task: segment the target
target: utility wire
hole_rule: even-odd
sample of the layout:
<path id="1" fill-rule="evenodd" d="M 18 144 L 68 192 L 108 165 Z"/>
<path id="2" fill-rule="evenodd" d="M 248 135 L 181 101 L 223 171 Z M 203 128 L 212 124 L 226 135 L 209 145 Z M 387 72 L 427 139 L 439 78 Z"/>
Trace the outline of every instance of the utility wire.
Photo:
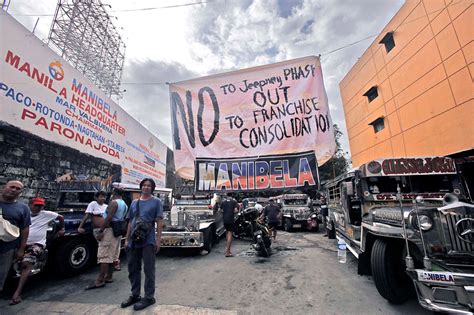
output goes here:
<path id="1" fill-rule="evenodd" d="M 207 0 L 209 1 L 204 1 L 188 3 L 183 4 L 157 7 L 139 8 L 133 9 L 111 10 L 110 12 L 114 13 L 121 12 L 127 12 L 146 11 L 150 11 L 154 10 L 167 9 L 174 8 L 191 6 L 204 4 L 209 3 L 217 2 L 217 0 Z M 44 16 L 54 16 L 54 14 L 10 14 L 13 16 L 39 16 L 37 17 Z"/>

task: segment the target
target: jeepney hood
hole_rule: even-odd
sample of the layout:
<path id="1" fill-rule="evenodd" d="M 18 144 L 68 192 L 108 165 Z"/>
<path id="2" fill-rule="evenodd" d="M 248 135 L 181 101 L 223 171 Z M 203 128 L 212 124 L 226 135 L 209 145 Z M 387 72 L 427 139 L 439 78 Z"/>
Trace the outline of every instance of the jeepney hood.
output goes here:
<path id="1" fill-rule="evenodd" d="M 369 209 L 368 214 L 364 216 L 362 220 L 367 223 L 375 222 L 379 222 L 393 225 L 398 226 L 402 225 L 402 217 L 400 206 L 398 206 L 387 204 L 381 204 L 377 205 L 372 205 Z M 404 219 L 407 221 L 414 208 L 413 204 L 405 204 L 402 206 Z M 429 206 L 418 206 L 418 212 L 424 212 L 428 211 L 435 212 L 437 207 Z"/>
<path id="2" fill-rule="evenodd" d="M 284 205 L 282 209 L 284 211 L 292 211 L 301 212 L 310 211 L 310 208 L 306 206 L 288 206 Z"/>

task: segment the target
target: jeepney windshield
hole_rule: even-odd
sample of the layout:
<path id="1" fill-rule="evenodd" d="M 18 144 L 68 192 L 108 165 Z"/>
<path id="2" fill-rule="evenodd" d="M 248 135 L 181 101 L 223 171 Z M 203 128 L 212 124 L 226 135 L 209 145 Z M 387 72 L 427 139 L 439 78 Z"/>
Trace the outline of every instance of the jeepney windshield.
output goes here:
<path id="1" fill-rule="evenodd" d="M 63 192 L 61 198 L 60 197 L 59 207 L 82 208 L 87 207 L 87 206 L 90 202 L 94 201 L 94 192 Z"/>
<path id="2" fill-rule="evenodd" d="M 402 193 L 412 193 L 435 192 L 445 193 L 453 191 L 453 181 L 454 175 L 417 175 L 413 176 L 395 176 L 373 177 L 364 178 L 366 179 L 369 192 L 373 194 L 386 193 L 397 193 L 397 184 L 400 188 Z"/>
<path id="3" fill-rule="evenodd" d="M 307 205 L 307 199 L 283 199 L 283 204 L 286 205 Z"/>

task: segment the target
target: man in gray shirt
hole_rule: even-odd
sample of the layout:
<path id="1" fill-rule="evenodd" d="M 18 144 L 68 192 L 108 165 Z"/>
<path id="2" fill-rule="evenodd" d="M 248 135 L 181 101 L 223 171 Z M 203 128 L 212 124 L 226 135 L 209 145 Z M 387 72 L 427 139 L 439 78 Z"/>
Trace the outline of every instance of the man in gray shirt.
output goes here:
<path id="1" fill-rule="evenodd" d="M 30 210 L 26 204 L 17 202 L 17 199 L 23 190 L 23 185 L 20 181 L 12 180 L 6 183 L 0 192 L 0 203 L 1 215 L 6 221 L 19 228 L 20 232 L 19 237 L 11 241 L 6 241 L 0 240 L 0 293 L 3 289 L 3 286 L 14 259 L 19 260 L 23 258 L 29 233 L 29 226 L 31 225 Z"/>

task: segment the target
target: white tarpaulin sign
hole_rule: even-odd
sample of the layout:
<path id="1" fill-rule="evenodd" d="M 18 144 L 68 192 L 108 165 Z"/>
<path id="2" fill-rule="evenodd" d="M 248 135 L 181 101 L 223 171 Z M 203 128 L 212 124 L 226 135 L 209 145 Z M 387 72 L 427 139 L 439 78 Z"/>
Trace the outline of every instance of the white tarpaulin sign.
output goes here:
<path id="1" fill-rule="evenodd" d="M 136 184 L 144 177 L 151 177 L 155 179 L 158 186 L 165 187 L 167 147 L 157 138 L 97 88 L 93 84 L 4 11 L 0 11 L 0 28 L 2 32 L 0 43 L 0 119 L 10 124 L 50 141 L 79 150 L 84 153 L 107 160 L 122 167 L 122 182 Z"/>
<path id="2" fill-rule="evenodd" d="M 253 157 L 252 164 L 245 163 L 245 175 L 265 177 L 273 174 L 277 179 L 277 188 L 294 187 L 294 185 L 285 185 L 285 154 L 313 151 L 317 158 L 317 162 L 320 166 L 332 156 L 336 148 L 333 126 L 322 76 L 319 57 L 312 56 L 293 60 L 170 84 L 170 96 L 173 130 L 175 164 L 177 173 L 187 179 L 193 179 L 195 175 L 204 174 L 208 181 L 213 172 L 208 169 L 216 165 L 205 162 L 206 158 L 210 159 L 235 159 Z M 219 165 L 227 165 L 221 170 L 215 170 L 215 183 L 202 184 L 218 190 L 229 190 L 234 174 L 229 170 L 229 179 L 224 174 L 233 162 L 225 163 L 220 160 Z M 270 166 L 264 170 L 255 169 L 258 158 L 263 156 L 281 156 L 282 162 L 272 170 Z M 296 164 L 294 176 L 304 175 L 310 169 L 308 159 L 302 160 L 291 157 Z M 241 177 L 243 164 L 241 163 L 234 167 L 239 170 L 237 175 Z M 195 163 L 198 158 L 201 172 L 195 173 Z M 269 186 L 264 185 L 261 189 L 276 188 L 271 186 L 272 181 L 268 180 Z M 311 181 L 301 181 L 296 178 L 296 182 L 312 185 Z M 288 165 L 286 178 L 291 182 Z M 278 179 L 284 180 L 282 186 Z M 204 179 L 198 178 L 196 183 Z"/>

